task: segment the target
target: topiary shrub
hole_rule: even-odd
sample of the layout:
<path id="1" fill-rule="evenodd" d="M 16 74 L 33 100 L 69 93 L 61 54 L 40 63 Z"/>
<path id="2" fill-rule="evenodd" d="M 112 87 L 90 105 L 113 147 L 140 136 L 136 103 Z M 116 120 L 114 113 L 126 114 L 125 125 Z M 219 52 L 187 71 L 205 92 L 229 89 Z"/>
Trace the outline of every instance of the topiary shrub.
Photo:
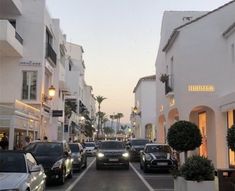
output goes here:
<path id="1" fill-rule="evenodd" d="M 235 124 L 231 126 L 232 127 L 228 129 L 227 132 L 227 143 L 229 148 L 233 151 L 235 151 Z"/>
<path id="2" fill-rule="evenodd" d="M 187 151 L 192 150 L 193 150 L 201 145 L 202 139 L 201 133 L 199 128 L 195 124 L 188 121 L 184 121 L 182 120 L 175 123 L 170 127 L 168 131 L 167 138 L 168 143 L 172 148 L 178 152 L 185 152 L 185 160 L 187 157 Z"/>
<path id="3" fill-rule="evenodd" d="M 201 181 L 210 181 L 214 180 L 214 167 L 211 161 L 206 158 L 202 156 L 191 156 L 193 157 L 189 157 L 186 161 L 181 167 L 179 171 L 180 172 L 180 176 L 184 177 L 187 180 L 200 182 Z"/>

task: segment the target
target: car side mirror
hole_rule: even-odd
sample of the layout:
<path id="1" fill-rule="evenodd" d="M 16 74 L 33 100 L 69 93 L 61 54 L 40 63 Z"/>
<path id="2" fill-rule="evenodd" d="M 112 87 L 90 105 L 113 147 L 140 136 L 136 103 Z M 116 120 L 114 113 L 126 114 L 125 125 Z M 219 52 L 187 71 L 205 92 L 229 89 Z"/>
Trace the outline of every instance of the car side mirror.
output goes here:
<path id="1" fill-rule="evenodd" d="M 41 165 L 35 165 L 35 167 L 34 165 L 30 171 L 31 172 L 37 172 L 41 171 L 42 167 Z"/>
<path id="2" fill-rule="evenodd" d="M 98 149 L 98 146 L 93 147 L 96 149 Z"/>

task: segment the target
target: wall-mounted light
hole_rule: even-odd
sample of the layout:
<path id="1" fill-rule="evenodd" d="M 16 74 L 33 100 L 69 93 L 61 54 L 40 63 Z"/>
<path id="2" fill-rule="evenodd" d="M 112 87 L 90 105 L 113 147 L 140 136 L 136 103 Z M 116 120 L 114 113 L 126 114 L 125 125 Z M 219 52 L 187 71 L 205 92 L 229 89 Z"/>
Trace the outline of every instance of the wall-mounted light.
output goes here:
<path id="1" fill-rule="evenodd" d="M 50 96 L 48 96 L 44 94 L 43 93 L 42 98 L 43 102 L 45 102 L 49 100 L 53 100 L 52 99 L 55 95 L 55 88 L 52 84 L 48 90 L 48 95 Z"/>
<path id="2" fill-rule="evenodd" d="M 133 111 L 134 115 L 138 115 L 141 116 L 141 113 L 136 106 L 133 108 Z"/>

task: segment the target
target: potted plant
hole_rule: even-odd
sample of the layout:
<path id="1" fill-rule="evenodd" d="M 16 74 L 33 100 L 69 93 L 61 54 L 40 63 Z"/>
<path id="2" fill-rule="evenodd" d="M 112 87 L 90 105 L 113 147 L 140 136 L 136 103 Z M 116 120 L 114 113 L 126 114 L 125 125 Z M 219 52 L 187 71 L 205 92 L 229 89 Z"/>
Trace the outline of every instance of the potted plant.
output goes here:
<path id="1" fill-rule="evenodd" d="M 185 161 L 187 157 L 187 151 L 196 149 L 198 147 L 201 145 L 202 139 L 201 133 L 199 128 L 194 123 L 187 121 L 182 120 L 176 122 L 169 128 L 167 136 L 167 140 L 169 145 L 175 150 L 180 153 L 180 152 L 184 152 L 185 154 Z"/>
<path id="2" fill-rule="evenodd" d="M 167 74 L 161 74 L 159 80 L 163 83 L 167 82 L 169 79 L 169 75 Z"/>
<path id="3" fill-rule="evenodd" d="M 235 124 L 230 127 L 232 128 L 228 128 L 227 133 L 227 139 L 228 147 L 233 151 L 235 151 Z"/>
<path id="4" fill-rule="evenodd" d="M 211 161 L 206 158 L 202 156 L 190 156 L 186 161 L 179 169 L 178 172 L 178 176 L 174 181 L 174 185 L 175 191 L 196 191 L 200 190 L 207 191 L 213 191 L 215 190 L 214 175 L 214 167 Z"/>

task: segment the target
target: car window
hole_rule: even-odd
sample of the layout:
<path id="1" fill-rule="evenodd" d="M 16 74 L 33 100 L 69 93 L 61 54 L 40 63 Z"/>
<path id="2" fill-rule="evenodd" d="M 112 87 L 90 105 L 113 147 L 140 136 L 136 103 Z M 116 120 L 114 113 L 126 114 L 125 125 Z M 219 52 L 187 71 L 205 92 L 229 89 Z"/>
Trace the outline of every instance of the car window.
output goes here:
<path id="1" fill-rule="evenodd" d="M 147 140 L 131 140 L 130 143 L 132 145 L 144 145 L 150 142 Z"/>
<path id="2" fill-rule="evenodd" d="M 72 152 L 79 152 L 80 150 L 78 144 L 69 144 L 69 146 Z"/>
<path id="3" fill-rule="evenodd" d="M 26 167 L 25 158 L 23 153 L 1 153 L 0 156 L 0 172 L 7 172 L 22 173 L 26 173 L 27 171 Z"/>
<path id="4" fill-rule="evenodd" d="M 119 142 L 102 142 L 101 144 L 100 142 L 99 148 L 102 149 L 124 149 L 125 148 L 123 143 Z"/>
<path id="5" fill-rule="evenodd" d="M 63 153 L 62 144 L 60 143 L 42 143 L 44 144 L 39 143 L 41 144 L 36 144 L 34 150 L 33 148 L 32 153 L 36 155 L 37 156 L 61 156 Z"/>
<path id="6" fill-rule="evenodd" d="M 169 146 L 165 145 L 151 145 L 146 147 L 146 151 L 147 153 L 162 152 L 170 153 L 171 152 L 171 148 Z"/>
<path id="7" fill-rule="evenodd" d="M 84 143 L 85 147 L 95 147 L 95 143 L 85 143 L 85 145 Z"/>
<path id="8" fill-rule="evenodd" d="M 33 166 L 37 165 L 37 163 L 33 156 L 29 153 L 27 153 L 26 156 L 26 158 L 29 170 L 30 170 L 34 167 Z"/>

